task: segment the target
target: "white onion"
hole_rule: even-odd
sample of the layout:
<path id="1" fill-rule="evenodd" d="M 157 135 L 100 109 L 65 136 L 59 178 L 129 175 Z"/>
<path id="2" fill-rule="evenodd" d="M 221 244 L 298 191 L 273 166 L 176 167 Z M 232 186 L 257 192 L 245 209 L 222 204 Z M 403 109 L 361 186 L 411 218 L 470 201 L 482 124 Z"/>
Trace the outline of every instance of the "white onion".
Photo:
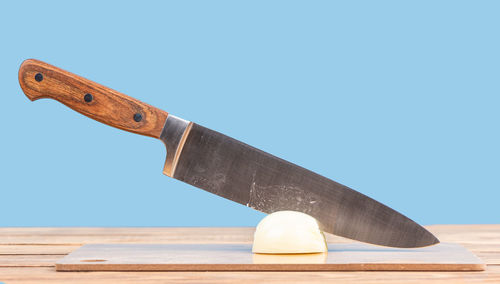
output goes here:
<path id="1" fill-rule="evenodd" d="M 254 235 L 253 252 L 256 253 L 279 254 L 313 253 L 327 252 L 327 244 L 323 232 L 320 230 L 319 225 L 315 218 L 303 213 L 294 211 L 280 211 L 270 214 L 261 220 L 257 227 Z"/>

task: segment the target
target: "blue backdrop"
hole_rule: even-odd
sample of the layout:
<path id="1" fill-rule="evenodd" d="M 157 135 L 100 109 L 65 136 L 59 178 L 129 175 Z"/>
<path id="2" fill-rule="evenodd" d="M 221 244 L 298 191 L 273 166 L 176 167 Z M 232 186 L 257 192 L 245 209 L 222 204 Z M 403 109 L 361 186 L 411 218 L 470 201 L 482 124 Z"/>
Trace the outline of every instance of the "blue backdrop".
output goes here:
<path id="1" fill-rule="evenodd" d="M 384 203 L 423 224 L 452 223 L 499 223 L 500 115 L 500 22 L 498 1 L 181 1 L 175 2 L 117 1 L 10 1 L 2 4 L 0 10 L 0 80 L 2 129 L 0 143 L 0 226 L 253 226 L 265 215 L 161 175 L 166 150 L 160 141 L 114 129 L 87 118 L 52 100 L 29 101 L 21 91 L 17 78 L 18 67 L 25 58 L 37 58 L 115 89 L 179 116 L 224 133 L 354 188 Z"/>

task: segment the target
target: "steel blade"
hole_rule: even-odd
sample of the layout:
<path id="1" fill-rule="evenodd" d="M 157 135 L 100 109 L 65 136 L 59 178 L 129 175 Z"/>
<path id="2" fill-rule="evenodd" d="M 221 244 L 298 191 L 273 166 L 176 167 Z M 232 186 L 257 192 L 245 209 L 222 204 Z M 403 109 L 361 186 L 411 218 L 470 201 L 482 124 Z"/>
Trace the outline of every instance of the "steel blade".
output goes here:
<path id="1" fill-rule="evenodd" d="M 424 228 L 405 216 L 390 208 L 348 187 L 222 134 L 199 125 L 168 116 L 161 138 L 167 146 L 167 158 L 164 173 L 184 182 L 212 193 L 266 213 L 270 213 L 283 210 L 293 210 L 303 212 L 317 218 L 325 232 L 356 240 L 379 245 L 406 248 L 428 246 L 440 241 Z"/>

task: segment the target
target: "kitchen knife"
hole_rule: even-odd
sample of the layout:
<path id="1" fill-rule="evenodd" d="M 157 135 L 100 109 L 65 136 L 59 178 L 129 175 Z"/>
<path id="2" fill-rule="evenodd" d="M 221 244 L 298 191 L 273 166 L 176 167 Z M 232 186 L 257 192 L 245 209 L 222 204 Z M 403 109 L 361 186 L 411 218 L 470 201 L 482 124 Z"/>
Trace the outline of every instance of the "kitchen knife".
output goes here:
<path id="1" fill-rule="evenodd" d="M 217 132 L 173 115 L 106 87 L 38 60 L 30 59 L 23 62 L 18 73 L 21 88 L 31 101 L 43 98 L 50 98 L 58 101 L 88 117 L 117 128 L 159 139 L 166 145 L 167 153 L 163 173 L 168 176 L 228 199 L 266 213 L 284 210 L 291 210 L 303 212 L 316 218 L 324 231 L 355 240 L 379 245 L 395 247 L 420 247 L 439 243 L 438 239 L 424 228 L 398 212 L 348 187 Z"/>

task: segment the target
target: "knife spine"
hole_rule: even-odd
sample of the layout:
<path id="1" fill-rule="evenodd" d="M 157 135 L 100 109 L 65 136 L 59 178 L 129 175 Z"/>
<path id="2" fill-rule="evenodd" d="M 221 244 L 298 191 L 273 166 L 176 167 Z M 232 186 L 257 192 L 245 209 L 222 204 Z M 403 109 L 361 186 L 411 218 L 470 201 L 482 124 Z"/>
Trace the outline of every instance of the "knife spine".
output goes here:
<path id="1" fill-rule="evenodd" d="M 192 127 L 193 123 L 191 122 L 169 114 L 165 122 L 160 138 L 164 143 L 166 147 L 167 153 L 163 171 L 164 174 L 170 177 L 174 177 L 175 170 L 181 153 L 186 140 Z"/>

